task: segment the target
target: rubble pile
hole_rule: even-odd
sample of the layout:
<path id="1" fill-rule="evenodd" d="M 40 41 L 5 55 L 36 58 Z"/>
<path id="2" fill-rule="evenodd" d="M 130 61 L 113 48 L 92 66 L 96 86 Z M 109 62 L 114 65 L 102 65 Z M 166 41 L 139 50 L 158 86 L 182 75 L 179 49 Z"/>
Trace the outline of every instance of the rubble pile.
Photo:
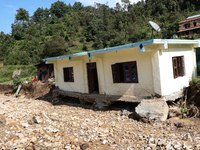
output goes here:
<path id="1" fill-rule="evenodd" d="M 104 150 L 116 149 L 123 150 L 130 150 L 141 149 L 145 150 L 158 149 L 169 149 L 173 150 L 184 149 L 200 149 L 200 132 L 199 128 L 200 122 L 195 122 L 191 120 L 183 120 L 171 118 L 164 122 L 144 123 L 137 121 L 130 117 L 132 114 L 123 115 L 122 111 L 113 109 L 113 110 L 102 111 L 83 108 L 80 104 L 63 102 L 63 105 L 53 105 L 46 101 L 22 98 L 16 98 L 0 95 L 0 149 L 34 150 L 46 150 L 50 149 L 57 150 Z"/>

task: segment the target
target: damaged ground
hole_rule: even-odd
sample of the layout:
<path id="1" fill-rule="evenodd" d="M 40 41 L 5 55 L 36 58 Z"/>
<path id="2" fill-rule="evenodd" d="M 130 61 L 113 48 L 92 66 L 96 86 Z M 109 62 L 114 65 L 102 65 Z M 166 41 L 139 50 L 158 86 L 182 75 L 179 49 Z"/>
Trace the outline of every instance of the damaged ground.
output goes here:
<path id="1" fill-rule="evenodd" d="M 90 104 L 82 106 L 79 102 L 79 100 L 65 97 L 55 105 L 49 102 L 51 99 L 52 84 L 48 83 L 28 83 L 33 85 L 24 87 L 20 93 L 22 95 L 14 99 L 12 92 L 8 90 L 3 92 L 8 93 L 5 96 L 0 88 L 0 149 L 41 150 L 55 149 L 56 150 L 64 149 L 68 150 L 72 149 L 77 150 L 84 149 L 91 150 L 95 149 L 100 150 L 120 149 L 118 150 L 126 149 L 130 150 L 141 149 L 147 150 L 154 149 L 200 149 L 200 122 L 199 118 L 190 118 L 180 119 L 183 115 L 180 109 L 171 113 L 171 118 L 163 122 L 146 122 L 137 116 L 134 111 L 137 104 L 118 102 L 114 104 L 104 111 L 97 110 Z M 170 108 L 177 108 L 179 101 L 170 104 Z M 40 88 L 38 89 L 33 88 L 34 86 Z"/>

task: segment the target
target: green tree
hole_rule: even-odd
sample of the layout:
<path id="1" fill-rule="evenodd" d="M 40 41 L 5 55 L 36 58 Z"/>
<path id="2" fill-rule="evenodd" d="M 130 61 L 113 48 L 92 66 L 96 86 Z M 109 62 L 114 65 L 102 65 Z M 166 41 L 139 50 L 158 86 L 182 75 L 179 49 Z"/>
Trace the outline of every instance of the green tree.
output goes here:
<path id="1" fill-rule="evenodd" d="M 40 22 L 44 21 L 48 19 L 50 14 L 48 9 L 46 8 L 44 9 L 39 7 L 34 13 L 32 17 L 31 17 L 34 22 Z"/>
<path id="2" fill-rule="evenodd" d="M 70 8 L 63 2 L 62 1 L 58 1 L 52 4 L 51 5 L 50 12 L 52 16 L 53 14 L 57 17 L 59 18 L 64 16 L 64 14 L 68 12 Z"/>
<path id="3" fill-rule="evenodd" d="M 21 22 L 21 21 L 25 22 L 23 21 L 29 21 L 29 15 L 28 11 L 24 10 L 26 9 L 20 8 L 17 10 L 17 15 L 16 13 L 15 18 L 16 20 Z"/>
<path id="4" fill-rule="evenodd" d="M 42 58 L 53 57 L 62 55 L 67 54 L 67 46 L 66 42 L 63 37 L 58 36 L 54 36 L 52 39 L 52 40 L 45 42 L 45 43 L 42 54 Z"/>
<path id="5" fill-rule="evenodd" d="M 21 40 L 23 38 L 24 34 L 23 29 L 21 23 L 15 23 L 17 24 L 12 24 L 11 28 L 12 26 L 12 36 L 17 40 Z"/>

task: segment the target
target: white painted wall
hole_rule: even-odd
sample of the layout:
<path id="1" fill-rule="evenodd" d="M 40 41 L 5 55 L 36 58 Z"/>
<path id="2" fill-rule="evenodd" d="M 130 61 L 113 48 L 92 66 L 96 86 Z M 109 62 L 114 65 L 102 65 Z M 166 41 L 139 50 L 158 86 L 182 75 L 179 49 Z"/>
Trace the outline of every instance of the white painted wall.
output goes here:
<path id="1" fill-rule="evenodd" d="M 100 54 L 93 54 L 90 62 L 96 62 L 97 66 L 97 70 L 99 86 L 99 93 L 101 94 L 126 96 L 135 96 L 139 97 L 148 96 L 154 95 L 155 93 L 159 94 L 163 96 L 180 90 L 184 87 L 188 86 L 189 81 L 195 73 L 195 52 L 191 45 L 175 45 L 169 44 L 167 50 L 163 49 L 163 46 L 155 44 L 145 48 L 149 50 L 146 52 L 139 52 L 138 48 L 125 49 L 123 50 L 108 52 Z M 88 93 L 88 84 L 86 63 L 89 63 L 89 60 L 87 56 L 77 56 L 72 59 L 71 63 L 67 58 L 53 61 L 55 74 L 56 84 L 62 90 L 76 92 L 84 93 Z M 128 62 L 131 61 L 136 61 L 137 65 L 138 77 L 139 83 L 113 83 L 113 81 L 111 65 L 116 63 L 123 62 Z M 184 56 L 185 62 L 185 76 L 174 79 L 173 73 L 172 58 L 176 56 Z M 63 67 L 73 67 L 74 71 L 74 82 L 64 82 L 63 73 Z"/>
<path id="2" fill-rule="evenodd" d="M 138 48 L 131 48 L 133 49 L 128 49 L 119 51 L 115 51 L 106 53 L 103 53 L 103 62 L 105 77 L 105 89 L 106 89 L 105 93 L 111 95 L 125 95 L 142 97 L 143 96 L 150 96 L 155 94 L 154 91 L 153 81 L 152 70 L 151 56 L 151 52 L 147 52 L 143 53 L 139 52 Z M 123 62 L 128 62 L 130 61 L 136 61 L 137 65 L 138 77 L 139 83 L 113 83 L 113 79 L 112 74 L 111 65 L 116 63 Z"/>
<path id="3" fill-rule="evenodd" d="M 174 92 L 180 91 L 180 90 L 189 85 L 189 80 L 195 75 L 194 64 L 194 53 L 190 45 L 169 45 L 167 50 L 163 50 L 161 54 L 160 52 L 159 59 L 161 78 L 161 95 L 168 95 Z M 185 70 L 185 76 L 176 78 L 174 79 L 172 59 L 172 57 L 176 57 L 177 56 L 184 56 Z"/>

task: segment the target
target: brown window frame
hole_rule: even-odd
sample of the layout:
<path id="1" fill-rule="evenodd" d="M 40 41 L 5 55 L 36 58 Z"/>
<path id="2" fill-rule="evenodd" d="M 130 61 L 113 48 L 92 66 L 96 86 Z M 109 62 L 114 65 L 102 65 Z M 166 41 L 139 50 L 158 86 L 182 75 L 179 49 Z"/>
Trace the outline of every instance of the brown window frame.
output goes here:
<path id="1" fill-rule="evenodd" d="M 138 76 L 137 69 L 137 65 L 136 61 L 133 61 L 129 62 L 125 62 L 113 64 L 111 66 L 112 73 L 113 79 L 113 83 L 138 83 Z M 135 75 L 135 80 L 133 80 L 133 78 Z"/>
<path id="2" fill-rule="evenodd" d="M 174 78 L 182 77 L 185 76 L 185 69 L 184 56 L 179 56 L 175 57 L 172 57 L 173 70 Z"/>
<path id="3" fill-rule="evenodd" d="M 63 68 L 63 72 L 64 82 L 74 82 L 74 76 L 73 67 L 65 67 L 67 68 Z"/>

